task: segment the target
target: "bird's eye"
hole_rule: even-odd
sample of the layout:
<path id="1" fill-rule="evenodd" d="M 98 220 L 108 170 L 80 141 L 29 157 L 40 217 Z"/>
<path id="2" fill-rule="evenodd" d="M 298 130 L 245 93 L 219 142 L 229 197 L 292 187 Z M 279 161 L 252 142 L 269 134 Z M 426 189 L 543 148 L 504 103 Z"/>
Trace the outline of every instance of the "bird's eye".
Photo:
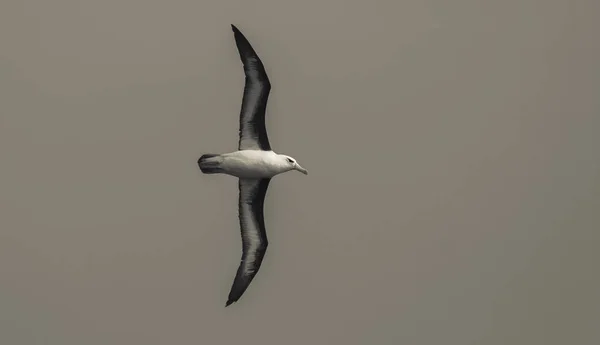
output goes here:
<path id="1" fill-rule="evenodd" d="M 292 159 L 288 158 L 287 157 L 287 161 L 290 163 L 294 163 L 294 161 Z"/>

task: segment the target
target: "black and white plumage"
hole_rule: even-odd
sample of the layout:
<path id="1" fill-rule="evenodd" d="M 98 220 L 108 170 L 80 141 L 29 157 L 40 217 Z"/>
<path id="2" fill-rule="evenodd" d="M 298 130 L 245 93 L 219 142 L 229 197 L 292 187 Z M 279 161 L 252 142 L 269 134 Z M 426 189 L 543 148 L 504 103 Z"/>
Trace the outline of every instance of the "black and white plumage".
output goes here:
<path id="1" fill-rule="evenodd" d="M 239 129 L 240 135 L 238 149 L 243 150 L 257 149 L 265 151 L 270 151 L 271 149 L 266 130 L 265 119 L 266 107 L 271 87 L 270 82 L 263 65 L 253 48 L 243 34 L 232 24 L 237 48 L 241 59 L 246 77 L 240 117 L 240 125 Z"/>
<path id="2" fill-rule="evenodd" d="M 243 295 L 258 271 L 265 255 L 268 244 L 264 221 L 263 208 L 266 192 L 271 178 L 278 174 L 292 170 L 297 170 L 307 175 L 306 169 L 302 168 L 292 157 L 275 153 L 271 148 L 268 138 L 265 123 L 266 107 L 271 85 L 262 62 L 246 38 L 235 26 L 231 25 L 245 74 L 245 83 L 240 114 L 238 151 L 221 154 L 203 154 L 198 161 L 199 167 L 204 174 L 224 174 L 238 177 L 239 193 L 238 207 L 242 241 L 242 257 L 226 303 L 226 307 L 237 301 Z"/>

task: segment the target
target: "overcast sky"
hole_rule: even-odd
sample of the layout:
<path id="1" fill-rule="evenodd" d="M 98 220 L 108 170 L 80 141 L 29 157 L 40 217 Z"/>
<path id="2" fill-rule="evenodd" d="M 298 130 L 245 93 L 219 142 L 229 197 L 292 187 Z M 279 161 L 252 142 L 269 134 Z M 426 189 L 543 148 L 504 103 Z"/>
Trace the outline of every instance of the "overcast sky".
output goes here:
<path id="1" fill-rule="evenodd" d="M 591 345 L 600 343 L 600 275 L 597 268 L 600 221 L 600 67 L 600 4 L 596 1 L 523 0 L 285 1 L 1 0 L 0 9 L 0 344 L 14 345 L 312 344 L 443 345 Z M 239 26 L 263 60 L 273 86 L 267 110 L 267 126 L 273 150 L 295 157 L 310 175 L 290 172 L 272 179 L 265 203 L 265 219 L 270 245 L 259 273 L 238 304 L 223 308 L 241 256 L 235 177 L 201 174 L 195 162 L 201 154 L 235 151 L 244 75 L 229 24 Z"/>

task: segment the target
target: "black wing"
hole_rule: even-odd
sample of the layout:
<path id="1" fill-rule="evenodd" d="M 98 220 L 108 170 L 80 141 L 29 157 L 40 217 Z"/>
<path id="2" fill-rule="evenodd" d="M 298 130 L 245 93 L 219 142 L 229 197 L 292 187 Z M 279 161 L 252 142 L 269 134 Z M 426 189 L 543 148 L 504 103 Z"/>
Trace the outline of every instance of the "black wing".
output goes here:
<path id="1" fill-rule="evenodd" d="M 238 150 L 244 150 L 249 149 L 271 151 L 265 124 L 265 115 L 267 102 L 271 86 L 263 65 L 260 59 L 244 35 L 233 25 L 231 25 L 234 35 L 236 43 L 244 69 L 245 75 L 245 85 L 240 116 L 239 139 Z"/>
<path id="2" fill-rule="evenodd" d="M 270 177 L 265 179 L 239 179 L 239 216 L 242 239 L 242 258 L 236 274 L 234 282 L 231 288 L 226 306 L 228 306 L 239 299 L 243 294 L 255 276 L 259 269 L 266 251 L 268 244 L 265 228 L 263 212 L 264 199 L 270 181 Z"/>

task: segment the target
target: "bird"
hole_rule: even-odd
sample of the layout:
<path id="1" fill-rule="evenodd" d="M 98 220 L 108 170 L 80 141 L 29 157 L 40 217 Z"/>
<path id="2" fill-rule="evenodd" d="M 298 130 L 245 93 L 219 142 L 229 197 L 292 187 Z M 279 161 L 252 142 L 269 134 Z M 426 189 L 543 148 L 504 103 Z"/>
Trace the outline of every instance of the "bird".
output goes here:
<path id="1" fill-rule="evenodd" d="M 243 66 L 245 81 L 239 120 L 239 138 L 237 151 L 219 154 L 211 153 L 202 154 L 197 162 L 202 174 L 223 174 L 238 177 L 238 215 L 242 241 L 242 255 L 225 307 L 229 306 L 240 299 L 258 272 L 266 252 L 268 244 L 263 213 L 264 201 L 269 183 L 275 175 L 294 170 L 308 176 L 308 171 L 290 156 L 274 152 L 269 141 L 265 124 L 265 115 L 271 84 L 261 60 L 248 40 L 236 26 L 231 24 L 237 49 Z"/>

